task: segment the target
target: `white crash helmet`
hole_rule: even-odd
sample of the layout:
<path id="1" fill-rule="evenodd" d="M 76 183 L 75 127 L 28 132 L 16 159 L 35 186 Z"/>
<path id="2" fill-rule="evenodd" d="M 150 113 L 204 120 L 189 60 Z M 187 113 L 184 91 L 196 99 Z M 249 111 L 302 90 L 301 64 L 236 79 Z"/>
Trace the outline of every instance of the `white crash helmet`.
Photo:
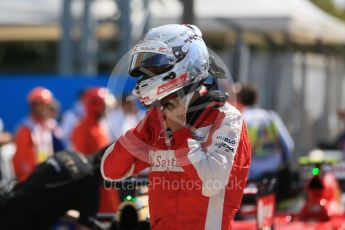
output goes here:
<path id="1" fill-rule="evenodd" d="M 153 104 L 168 96 L 173 94 L 187 86 L 200 82 L 208 76 L 209 62 L 209 56 L 207 47 L 202 38 L 201 32 L 195 25 L 186 25 L 170 24 L 151 29 L 143 38 L 141 41 L 132 48 L 129 69 L 129 74 L 134 77 L 140 77 L 133 92 L 144 105 L 148 106 Z"/>

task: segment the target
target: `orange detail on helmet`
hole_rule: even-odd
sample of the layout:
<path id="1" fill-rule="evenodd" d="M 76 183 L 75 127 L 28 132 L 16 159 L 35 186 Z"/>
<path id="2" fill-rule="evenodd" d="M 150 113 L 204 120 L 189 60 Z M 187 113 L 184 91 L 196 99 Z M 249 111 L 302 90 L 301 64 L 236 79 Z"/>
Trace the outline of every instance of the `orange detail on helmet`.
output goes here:
<path id="1" fill-rule="evenodd" d="M 51 91 L 45 88 L 41 87 L 34 87 L 36 88 L 32 89 L 28 95 L 27 99 L 30 105 L 31 104 L 35 102 L 39 102 L 47 104 L 49 104 L 49 105 L 54 103 L 54 99 L 53 95 Z"/>

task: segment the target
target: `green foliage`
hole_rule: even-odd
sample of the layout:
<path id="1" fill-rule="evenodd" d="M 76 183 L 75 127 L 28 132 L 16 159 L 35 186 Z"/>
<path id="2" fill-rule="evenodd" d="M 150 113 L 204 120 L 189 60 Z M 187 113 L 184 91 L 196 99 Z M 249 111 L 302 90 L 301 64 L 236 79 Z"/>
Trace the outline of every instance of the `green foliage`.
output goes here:
<path id="1" fill-rule="evenodd" d="M 340 19 L 345 21 L 345 10 L 343 9 L 338 8 L 333 2 L 332 0 L 309 0 L 323 10 L 332 15 Z"/>

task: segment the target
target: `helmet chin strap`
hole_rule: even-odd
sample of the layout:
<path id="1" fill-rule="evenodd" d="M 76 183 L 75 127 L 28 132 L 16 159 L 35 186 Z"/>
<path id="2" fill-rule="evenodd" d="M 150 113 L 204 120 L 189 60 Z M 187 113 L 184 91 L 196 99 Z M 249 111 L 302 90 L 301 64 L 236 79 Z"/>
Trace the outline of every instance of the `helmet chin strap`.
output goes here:
<path id="1" fill-rule="evenodd" d="M 177 95 L 181 97 L 183 101 L 187 108 L 189 107 L 191 100 L 194 95 L 194 93 L 199 91 L 200 90 L 202 86 L 201 82 L 197 82 L 197 83 L 192 84 L 177 92 Z"/>
<path id="2" fill-rule="evenodd" d="M 188 108 L 192 98 L 195 92 L 193 91 L 189 93 L 182 98 L 182 100 L 186 106 Z"/>

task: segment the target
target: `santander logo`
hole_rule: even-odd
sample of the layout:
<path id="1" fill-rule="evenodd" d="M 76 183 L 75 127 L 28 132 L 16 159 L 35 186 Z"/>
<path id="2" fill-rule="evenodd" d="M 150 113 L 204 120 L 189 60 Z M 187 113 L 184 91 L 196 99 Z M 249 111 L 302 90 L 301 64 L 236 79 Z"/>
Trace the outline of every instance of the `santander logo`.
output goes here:
<path id="1" fill-rule="evenodd" d="M 159 150 L 157 151 L 151 151 L 149 155 L 149 159 L 151 167 L 151 171 L 175 171 L 179 172 L 183 171 L 183 170 L 175 156 L 174 151 L 172 150 Z"/>
<path id="2" fill-rule="evenodd" d="M 188 73 L 184 73 L 172 80 L 158 87 L 157 91 L 157 95 L 159 95 L 166 92 L 171 90 L 172 89 L 183 86 L 186 82 L 188 77 Z"/>
<path id="3" fill-rule="evenodd" d="M 155 159 L 151 161 L 151 166 L 154 167 L 180 167 L 179 163 L 178 162 L 175 158 L 169 159 L 163 159 L 163 157 L 162 156 L 158 156 L 154 158 Z"/>

